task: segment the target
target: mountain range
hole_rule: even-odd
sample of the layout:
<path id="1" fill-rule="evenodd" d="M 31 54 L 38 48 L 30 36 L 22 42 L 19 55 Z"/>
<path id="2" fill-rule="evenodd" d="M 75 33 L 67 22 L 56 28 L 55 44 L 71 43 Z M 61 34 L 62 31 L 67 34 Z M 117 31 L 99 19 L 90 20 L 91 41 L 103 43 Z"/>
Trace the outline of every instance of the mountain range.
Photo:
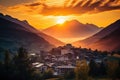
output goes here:
<path id="1" fill-rule="evenodd" d="M 47 50 L 52 48 L 56 46 L 62 45 L 65 44 L 60 41 L 56 39 L 41 32 L 36 29 L 30 25 L 29 24 L 26 20 L 22 21 L 19 20 L 12 17 L 8 15 L 6 15 L 0 14 L 0 48 L 2 48 L 16 50 L 17 48 L 22 46 L 27 48 L 28 49 L 32 51 L 38 51 L 42 49 L 42 50 L 46 49 Z"/>
<path id="2" fill-rule="evenodd" d="M 48 28 L 43 30 L 44 33 L 56 38 L 57 39 L 58 39 L 64 42 L 65 41 L 66 42 L 70 42 L 82 39 L 84 39 L 100 31 L 102 28 L 100 28 L 97 26 L 93 24 L 87 24 L 89 23 L 85 24 L 78 22 L 80 21 L 74 20 L 70 20 L 72 21 L 67 21 L 63 24 L 57 24 L 53 26 L 49 27 Z"/>
<path id="3" fill-rule="evenodd" d="M 120 20 L 118 20 L 109 25 L 99 32 L 83 40 L 77 41 L 73 43 L 75 46 L 80 46 L 88 48 L 96 49 L 104 51 L 109 51 L 120 50 L 120 42 L 119 44 L 120 38 Z"/>
<path id="4" fill-rule="evenodd" d="M 119 44 L 120 38 L 120 20 L 118 20 L 112 23 L 106 27 L 104 28 L 97 27 L 96 25 L 92 24 L 85 24 L 78 22 L 80 21 L 74 20 L 68 21 L 63 24 L 57 24 L 42 31 L 40 31 L 36 29 L 32 26 L 25 20 L 21 21 L 8 15 L 6 15 L 0 14 L 0 51 L 3 49 L 11 49 L 12 51 L 16 51 L 18 48 L 22 46 L 26 48 L 30 51 L 38 52 L 41 50 L 49 50 L 54 47 L 64 45 L 64 43 L 59 40 L 66 40 L 65 42 L 73 44 L 75 46 L 79 46 L 87 48 L 96 49 L 103 51 L 116 51 L 120 50 L 120 42 Z M 71 42 L 75 40 L 79 40 L 72 43 Z"/>

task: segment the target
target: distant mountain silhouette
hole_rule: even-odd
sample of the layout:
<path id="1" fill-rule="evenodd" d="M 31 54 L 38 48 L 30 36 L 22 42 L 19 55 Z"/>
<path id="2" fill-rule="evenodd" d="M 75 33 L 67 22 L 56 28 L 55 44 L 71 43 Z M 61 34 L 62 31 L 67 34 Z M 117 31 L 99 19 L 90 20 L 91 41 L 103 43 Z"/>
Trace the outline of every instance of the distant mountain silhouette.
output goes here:
<path id="1" fill-rule="evenodd" d="M 69 39 L 73 38 L 77 38 L 81 39 L 86 38 L 96 33 L 102 29 L 100 27 L 99 29 L 96 25 L 92 24 L 85 24 L 78 22 L 80 21 L 74 20 L 70 20 L 72 21 L 67 21 L 63 24 L 57 24 L 48 28 L 42 31 L 45 33 L 51 36 L 61 40 L 65 38 Z"/>
<path id="2" fill-rule="evenodd" d="M 27 48 L 28 49 L 32 51 L 39 51 L 40 49 L 44 50 L 45 49 L 47 50 L 52 48 L 53 46 L 54 48 L 54 44 L 63 44 L 63 43 L 43 33 L 37 30 L 31 26 L 30 26 L 28 22 L 24 20 L 25 21 L 21 21 L 17 19 L 11 17 L 11 16 L 0 14 L 0 48 L 9 48 L 13 50 L 16 50 L 17 48 L 22 46 Z"/>
<path id="3" fill-rule="evenodd" d="M 73 44 L 77 46 L 81 46 L 80 45 L 84 47 L 95 49 L 103 50 L 103 51 L 107 50 L 108 51 L 119 50 L 120 48 L 120 42 L 119 44 L 120 38 L 120 20 L 118 20 L 116 21 L 105 28 L 99 32 L 92 36 L 86 39 L 75 42 Z"/>

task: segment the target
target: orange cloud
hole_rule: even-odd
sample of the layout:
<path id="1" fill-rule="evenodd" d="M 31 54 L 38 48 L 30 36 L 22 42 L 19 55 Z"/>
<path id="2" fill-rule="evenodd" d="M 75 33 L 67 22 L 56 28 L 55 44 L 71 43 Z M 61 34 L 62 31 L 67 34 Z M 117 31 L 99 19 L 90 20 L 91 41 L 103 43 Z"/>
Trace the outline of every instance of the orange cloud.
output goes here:
<path id="1" fill-rule="evenodd" d="M 7 7 L 5 7 L 1 5 L 0 6 L 0 10 L 1 12 L 7 9 L 5 8 Z"/>
<path id="2" fill-rule="evenodd" d="M 41 12 L 44 6 L 42 5 L 44 4 L 38 3 L 31 3 L 33 4 L 29 3 L 25 3 L 27 4 L 21 4 L 13 6 L 7 8 L 7 11 L 15 12 L 25 14 L 39 14 L 39 12 Z"/>
<path id="3" fill-rule="evenodd" d="M 17 6 L 8 7 L 8 10 L 18 12 L 26 13 L 31 14 L 29 13 L 34 14 L 49 15 L 69 15 L 74 14 L 78 15 L 86 13 L 97 13 L 107 11 L 116 10 L 120 9 L 120 0 L 64 0 L 64 4 L 60 6 L 58 6 L 58 4 L 54 2 L 52 2 L 54 0 L 51 0 L 51 3 L 55 4 L 53 5 L 51 5 L 49 1 L 49 4 L 43 1 L 44 2 L 38 2 L 30 3 L 15 5 Z M 57 2 L 59 2 L 58 0 Z"/>

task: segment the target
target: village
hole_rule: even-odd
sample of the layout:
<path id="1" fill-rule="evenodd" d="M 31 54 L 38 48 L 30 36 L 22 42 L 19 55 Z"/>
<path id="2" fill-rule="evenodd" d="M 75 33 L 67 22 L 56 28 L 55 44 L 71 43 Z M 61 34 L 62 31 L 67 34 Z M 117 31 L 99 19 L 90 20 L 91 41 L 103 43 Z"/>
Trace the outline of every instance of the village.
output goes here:
<path id="1" fill-rule="evenodd" d="M 91 60 L 93 60 L 98 64 L 103 63 L 101 62 L 105 63 L 108 57 L 107 52 L 101 52 L 96 50 L 94 51 L 90 50 L 92 49 L 80 48 L 82 47 L 77 48 L 71 45 L 72 44 L 67 44 L 64 46 L 60 46 L 56 48 L 53 48 L 51 51 L 47 52 L 41 51 L 40 53 L 36 54 L 31 53 L 31 55 L 30 53 L 33 62 L 32 65 L 42 73 L 48 69 L 49 68 L 50 68 L 54 71 L 53 74 L 54 75 L 63 75 L 67 72 L 69 72 L 74 71 L 74 70 L 76 66 L 76 62 L 79 61 L 85 60 L 87 62 L 87 66 L 89 64 Z"/>

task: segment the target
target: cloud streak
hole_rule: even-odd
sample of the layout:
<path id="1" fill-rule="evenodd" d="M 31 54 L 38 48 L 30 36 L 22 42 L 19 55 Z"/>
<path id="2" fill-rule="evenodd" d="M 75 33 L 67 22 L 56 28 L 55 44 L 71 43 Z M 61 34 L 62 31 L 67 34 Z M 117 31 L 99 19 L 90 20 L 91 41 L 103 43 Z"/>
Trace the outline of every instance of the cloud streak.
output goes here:
<path id="1" fill-rule="evenodd" d="M 56 15 L 54 16 L 58 15 L 56 16 L 61 15 L 69 15 L 73 14 L 76 15 L 80 15 L 86 13 L 91 14 L 98 13 L 106 11 L 116 10 L 120 10 L 120 0 L 64 0 L 64 4 L 60 6 L 56 6 L 59 4 L 55 4 L 53 7 L 53 5 L 49 5 L 43 1 L 44 2 L 37 2 L 24 4 L 20 4 L 15 6 L 8 7 L 8 10 L 19 12 L 30 13 L 32 13 L 44 15 Z"/>

